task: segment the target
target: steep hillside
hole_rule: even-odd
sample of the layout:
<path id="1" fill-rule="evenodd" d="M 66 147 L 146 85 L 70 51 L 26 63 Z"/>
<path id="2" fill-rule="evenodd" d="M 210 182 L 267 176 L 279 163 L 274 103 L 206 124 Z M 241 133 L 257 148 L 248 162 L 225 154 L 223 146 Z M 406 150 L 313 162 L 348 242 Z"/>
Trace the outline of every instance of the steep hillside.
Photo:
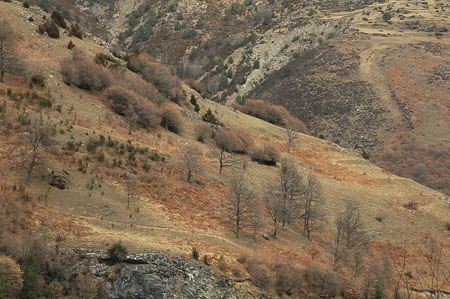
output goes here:
<path id="1" fill-rule="evenodd" d="M 159 61 L 177 67 L 177 73 L 205 97 L 230 105 L 234 102 L 241 104 L 248 98 L 259 98 L 285 106 L 305 122 L 311 133 L 351 149 L 362 149 L 378 165 L 401 176 L 408 177 L 439 191 L 450 194 L 448 144 L 450 126 L 448 118 L 448 38 L 450 25 L 447 18 L 448 4 L 440 0 L 412 3 L 408 1 L 243 1 L 191 1 L 123 1 L 112 4 L 99 1 L 89 10 L 109 33 L 108 43 L 120 45 L 123 49 L 143 51 L 153 56 Z"/>
<path id="2" fill-rule="evenodd" d="M 91 38 L 78 39 L 61 31 L 61 38 L 55 39 L 37 33 L 37 25 L 50 17 L 40 10 L 24 8 L 21 3 L 0 3 L 0 17 L 8 20 L 18 36 L 19 54 L 26 64 L 26 72 L 14 75 L 8 72 L 0 86 L 1 181 L 0 206 L 1 252 L 16 258 L 26 273 L 29 257 L 40 246 L 45 249 L 39 256 L 47 280 L 42 282 L 54 296 L 97 298 L 105 295 L 83 293 L 83 286 L 96 289 L 94 281 L 120 287 L 123 281 L 129 283 L 131 295 L 140 285 L 141 275 L 135 268 L 152 273 L 175 262 L 185 272 L 177 274 L 170 283 L 158 278 L 158 292 L 167 285 L 184 288 L 178 279 L 201 277 L 185 292 L 219 283 L 221 292 L 238 284 L 249 297 L 360 297 L 382 292 L 393 298 L 396 289 L 399 296 L 406 297 L 449 293 L 449 205 L 445 195 L 406 178 L 399 177 L 374 165 L 355 152 L 328 141 L 299 133 L 288 154 L 287 130 L 210 100 L 171 74 L 170 69 L 141 55 L 130 57 L 128 62 L 113 58 Z M 289 158 L 302 177 L 297 186 L 306 190 L 308 182 L 317 182 L 312 198 L 321 202 L 309 236 L 305 232 L 305 215 L 299 214 L 283 226 L 272 221 L 269 200 L 278 196 L 273 185 L 278 182 L 284 161 L 279 158 Z M 172 259 L 155 266 L 130 266 L 133 262 L 122 256 L 110 270 L 90 259 L 68 275 L 69 265 L 77 262 L 76 258 L 62 259 L 60 249 L 75 249 L 79 258 L 90 258 L 81 248 L 104 250 L 119 241 L 131 252 L 158 250 L 167 255 L 192 256 L 203 261 L 209 269 Z M 253 200 L 254 217 L 246 222 L 238 240 L 233 215 L 233 180 L 242 173 Z M 225 167 L 220 174 L 217 151 L 221 132 L 223 126 L 237 141 L 225 150 L 233 157 L 233 167 Z M 346 214 L 356 222 L 355 234 L 347 233 L 352 242 L 339 243 L 339 224 Z M 373 90 L 373 101 L 361 100 L 361 106 L 375 112 L 384 107 Z M 216 117 L 216 124 L 206 124 L 209 135 L 200 143 L 199 128 Z M 33 152 L 33 135 L 39 137 L 47 136 Z M 354 86 L 369 91 L 368 83 L 356 82 Z M 31 76 L 44 83 L 41 87 L 29 82 Z M 290 194 L 303 200 L 309 196 L 299 192 Z M 342 61 L 351 63 L 352 55 L 342 55 Z M 205 279 L 207 271 L 221 272 Z M 22 16 L 32 13 L 33 21 Z M 104 264 L 115 262 L 107 259 L 99 261 Z M 67 49 L 70 40 L 76 48 Z M 190 182 L 187 172 L 193 170 Z M 178 288 L 169 294 L 180 294 Z M 328 44 L 319 49 L 326 52 Z M 275 239 L 274 226 L 279 229 Z M 94 269 L 92 278 L 88 269 Z"/>
<path id="3" fill-rule="evenodd" d="M 353 13 L 349 27 L 343 33 L 320 46 L 291 61 L 284 69 L 271 75 L 250 93 L 250 97 L 259 97 L 286 107 L 304 121 L 313 134 L 338 143 L 347 148 L 361 148 L 368 152 L 372 161 L 386 169 L 402 176 L 409 177 L 430 187 L 449 194 L 449 143 L 450 129 L 449 116 L 448 69 L 450 53 L 449 38 L 448 4 L 438 1 L 434 2 L 412 3 L 403 1 L 373 5 Z M 341 14 L 335 18 L 345 17 Z"/>

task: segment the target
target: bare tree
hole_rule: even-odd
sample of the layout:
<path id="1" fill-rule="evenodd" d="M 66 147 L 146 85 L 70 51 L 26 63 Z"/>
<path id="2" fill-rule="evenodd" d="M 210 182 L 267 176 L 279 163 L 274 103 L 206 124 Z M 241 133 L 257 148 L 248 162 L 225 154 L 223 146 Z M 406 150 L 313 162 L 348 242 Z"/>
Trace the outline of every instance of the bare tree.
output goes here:
<path id="1" fill-rule="evenodd" d="M 291 219 L 297 214 L 292 212 L 297 209 L 302 190 L 301 185 L 302 177 L 298 171 L 295 164 L 294 160 L 290 158 L 283 158 L 279 175 L 280 190 L 279 195 L 282 199 L 282 226 L 284 227 L 286 223 L 290 223 Z"/>
<path id="2" fill-rule="evenodd" d="M 273 230 L 272 237 L 276 238 L 279 226 L 283 219 L 284 218 L 283 199 L 276 190 L 277 186 L 272 184 L 267 186 L 267 189 L 264 190 L 264 201 L 265 209 L 269 215 L 273 225 Z"/>
<path id="3" fill-rule="evenodd" d="M 273 235 L 275 239 L 280 223 L 283 227 L 293 219 L 302 217 L 303 213 L 301 210 L 302 184 L 302 177 L 296 168 L 294 160 L 290 158 L 282 158 L 281 168 L 276 182 L 265 184 L 268 188 L 264 192 L 264 196 L 265 208 L 269 215 L 274 225 Z"/>
<path id="4" fill-rule="evenodd" d="M 31 150 L 30 157 L 24 163 L 24 167 L 27 172 L 27 181 L 31 178 L 32 172 L 36 165 L 41 145 L 49 142 L 51 134 L 51 132 L 49 124 L 45 123 L 41 116 L 33 116 L 30 121 L 28 125 L 26 130 L 28 143 L 31 145 Z"/>
<path id="5" fill-rule="evenodd" d="M 333 269 L 336 270 L 342 261 L 347 259 L 349 255 L 364 246 L 368 244 L 368 237 L 363 225 L 362 222 L 358 207 L 354 202 L 347 201 L 344 211 L 338 214 L 338 216 L 335 222 L 336 226 L 336 233 L 332 243 L 333 253 Z"/>
<path id="6" fill-rule="evenodd" d="M 235 158 L 231 152 L 232 150 L 234 140 L 232 135 L 228 134 L 224 129 L 219 129 L 216 133 L 215 137 L 213 141 L 216 147 L 210 147 L 210 151 L 213 157 L 217 159 L 219 163 L 219 173 L 222 173 L 222 169 L 226 167 L 231 167 L 237 164 L 239 160 Z"/>
<path id="7" fill-rule="evenodd" d="M 242 172 L 236 175 L 232 176 L 230 183 L 231 187 L 230 201 L 229 202 L 231 209 L 232 213 L 231 217 L 235 223 L 236 234 L 236 238 L 239 238 L 239 234 L 242 227 L 246 226 L 255 225 L 254 217 L 256 217 L 254 209 L 256 208 L 255 196 L 254 192 L 249 188 L 249 184 L 248 179 L 245 174 Z"/>
<path id="8" fill-rule="evenodd" d="M 298 137 L 298 132 L 295 127 L 291 124 L 289 124 L 286 128 L 286 132 L 288 148 L 288 153 L 290 153 L 290 150 L 293 145 L 297 139 Z"/>
<path id="9" fill-rule="evenodd" d="M 192 145 L 187 144 L 182 147 L 181 152 L 181 157 L 185 168 L 187 172 L 187 182 L 191 181 L 192 174 L 199 171 L 200 169 L 200 165 L 201 153 L 200 149 Z"/>
<path id="10" fill-rule="evenodd" d="M 250 211 L 248 219 L 251 228 L 253 232 L 253 239 L 256 240 L 256 236 L 258 231 L 263 225 L 263 218 L 261 208 L 261 207 L 256 200 L 253 207 Z"/>
<path id="11" fill-rule="evenodd" d="M 445 297 L 444 291 L 450 286 L 450 265 L 447 264 L 445 260 L 445 256 L 449 256 L 448 250 L 437 240 L 433 237 L 429 236 L 424 236 L 424 242 L 425 248 L 423 254 L 425 258 L 424 268 L 416 271 L 418 274 L 418 281 L 422 289 L 430 293 L 429 298 L 433 298 L 437 299 Z"/>
<path id="12" fill-rule="evenodd" d="M 136 187 L 136 178 L 134 177 L 128 177 L 127 181 L 126 182 L 127 203 L 127 210 L 129 210 L 132 201 L 138 201 L 140 196 L 139 197 L 139 193 Z"/>
<path id="13" fill-rule="evenodd" d="M 8 21 L 4 19 L 0 19 L 0 82 L 3 82 L 5 72 L 15 73 L 22 70 L 22 64 L 17 52 L 16 43 L 16 37 L 12 28 Z"/>
<path id="14" fill-rule="evenodd" d="M 395 270 L 397 274 L 397 281 L 394 283 L 396 284 L 394 292 L 395 292 L 395 298 L 399 298 L 400 287 L 401 282 L 406 290 L 406 298 L 411 298 L 413 292 L 411 282 L 412 277 L 411 273 L 407 269 L 409 262 L 409 255 L 406 248 L 407 248 L 406 241 L 404 241 L 401 248 L 398 254 L 398 248 L 390 247 L 390 256 Z"/>
<path id="15" fill-rule="evenodd" d="M 303 191 L 302 202 L 301 206 L 303 214 L 302 215 L 302 219 L 304 227 L 303 230 L 303 235 L 309 240 L 311 240 L 311 233 L 319 227 L 318 223 L 322 218 L 321 206 L 323 205 L 323 201 L 320 183 L 317 179 L 313 174 L 309 173 L 306 177 L 306 184 Z"/>

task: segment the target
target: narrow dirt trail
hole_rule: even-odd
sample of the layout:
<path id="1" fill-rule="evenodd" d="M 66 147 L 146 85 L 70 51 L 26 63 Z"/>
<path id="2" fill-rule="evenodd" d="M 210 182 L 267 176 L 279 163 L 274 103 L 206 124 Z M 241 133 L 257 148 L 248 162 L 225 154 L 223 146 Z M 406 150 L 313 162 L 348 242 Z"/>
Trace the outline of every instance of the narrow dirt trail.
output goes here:
<path id="1" fill-rule="evenodd" d="M 384 43 L 386 44 L 378 43 L 373 43 L 370 48 L 367 49 L 360 53 L 360 58 L 359 73 L 361 78 L 369 83 L 378 96 L 383 102 L 385 107 L 387 107 L 395 120 L 400 120 L 402 116 L 401 111 L 391 97 L 388 80 L 380 67 L 383 51 L 390 48 L 395 45 Z"/>

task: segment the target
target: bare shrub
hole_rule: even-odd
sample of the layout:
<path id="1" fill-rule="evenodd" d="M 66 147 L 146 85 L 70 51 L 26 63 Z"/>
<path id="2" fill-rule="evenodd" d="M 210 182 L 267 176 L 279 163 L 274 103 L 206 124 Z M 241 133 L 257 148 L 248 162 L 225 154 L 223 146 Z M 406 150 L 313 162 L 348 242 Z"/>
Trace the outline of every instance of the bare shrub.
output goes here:
<path id="1" fill-rule="evenodd" d="M 58 38 L 60 37 L 60 33 L 57 24 L 52 20 L 47 20 L 47 21 L 40 25 L 39 24 L 38 30 L 40 34 L 43 34 L 45 31 L 49 37 L 54 38 Z"/>
<path id="2" fill-rule="evenodd" d="M 297 131 L 305 133 L 308 131 L 305 126 L 301 121 L 294 117 L 283 107 L 271 104 L 261 100 L 247 100 L 243 106 L 241 106 L 241 112 L 245 113 L 261 119 L 276 125 L 285 127 L 289 126 L 296 129 Z"/>
<path id="3" fill-rule="evenodd" d="M 23 62 L 19 55 L 17 47 L 17 37 L 8 21 L 4 19 L 0 19 L 0 82 L 3 82 L 4 78 L 4 74 L 7 72 L 13 74 L 19 74 L 23 73 L 24 69 Z"/>
<path id="4" fill-rule="evenodd" d="M 109 49 L 112 54 L 116 57 L 120 59 L 123 59 L 125 55 L 124 54 L 123 49 L 116 43 L 114 44 L 112 44 Z"/>
<path id="5" fill-rule="evenodd" d="M 409 201 L 402 206 L 410 210 L 417 210 L 418 206 L 418 204 L 415 200 L 411 200 Z"/>
<path id="6" fill-rule="evenodd" d="M 191 77 L 195 79 L 198 79 L 204 72 L 201 64 L 192 61 L 187 58 L 185 58 L 180 64 L 177 68 L 177 72 L 180 77 L 186 76 Z"/>
<path id="7" fill-rule="evenodd" d="M 83 37 L 83 32 L 79 24 L 77 22 L 75 25 L 71 25 L 71 27 L 69 31 L 69 36 L 74 36 L 80 39 L 84 38 Z"/>
<path id="8" fill-rule="evenodd" d="M 150 102 L 148 102 L 144 104 L 138 104 L 135 109 L 135 111 L 137 118 L 137 123 L 143 127 L 146 128 L 155 128 L 160 124 L 161 120 L 159 109 L 156 105 Z"/>
<path id="9" fill-rule="evenodd" d="M 200 259 L 199 258 L 199 253 L 196 247 L 193 247 L 192 250 L 192 257 L 196 260 Z"/>
<path id="10" fill-rule="evenodd" d="M 220 256 L 219 260 L 218 267 L 222 272 L 224 272 L 228 270 L 228 266 L 223 256 Z"/>
<path id="11" fill-rule="evenodd" d="M 307 267 L 304 271 L 303 276 L 303 281 L 308 292 L 316 294 L 321 298 L 335 298 L 339 290 L 339 283 L 338 279 L 335 274 L 326 270 L 313 265 Z"/>
<path id="12" fill-rule="evenodd" d="M 68 28 L 64 18 L 61 14 L 61 13 L 57 11 L 53 11 L 51 15 L 51 19 L 55 22 L 55 24 L 64 29 Z"/>
<path id="13" fill-rule="evenodd" d="M 218 129 L 214 137 L 214 140 L 217 147 L 222 148 L 229 152 L 242 153 L 246 153 L 246 149 L 244 144 L 243 142 L 232 130 L 226 129 L 222 127 L 222 128 Z"/>
<path id="14" fill-rule="evenodd" d="M 124 88 L 117 86 L 111 86 L 106 90 L 105 94 L 105 98 L 110 102 L 111 108 L 114 112 L 120 115 L 124 116 L 129 115 L 131 111 L 130 107 L 132 103 L 133 96 L 130 91 Z"/>
<path id="15" fill-rule="evenodd" d="M 23 274 L 19 266 L 13 259 L 6 256 L 0 254 L 0 296 L 3 298 L 18 298 L 19 293 L 22 288 L 23 282 L 22 276 Z"/>
<path id="16" fill-rule="evenodd" d="M 208 108 L 204 115 L 202 115 L 202 120 L 209 123 L 217 125 L 222 125 L 222 124 L 215 116 L 211 110 L 211 109 Z"/>
<path id="17" fill-rule="evenodd" d="M 92 90 L 103 90 L 109 87 L 111 83 L 111 75 L 101 67 L 97 65 L 81 51 L 75 49 L 72 58 L 66 58 L 61 63 L 61 72 L 65 83 L 69 85 L 74 85 L 81 89 Z"/>
<path id="18" fill-rule="evenodd" d="M 119 71 L 113 71 L 112 75 L 114 79 L 115 85 L 117 85 L 132 91 L 144 98 L 145 98 L 153 102 L 158 102 L 160 98 L 160 95 L 157 89 L 150 83 L 140 78 L 138 75 L 130 73 Z"/>
<path id="19" fill-rule="evenodd" d="M 33 75 L 30 79 L 29 85 L 32 89 L 33 86 L 37 86 L 37 87 L 41 88 L 45 87 L 45 77 L 40 74 L 35 74 L 37 75 Z"/>
<path id="20" fill-rule="evenodd" d="M 270 145 L 266 144 L 262 145 L 264 146 L 254 146 L 250 151 L 251 160 L 265 165 L 271 166 L 274 166 L 279 161 L 280 157 L 278 150 L 274 147 Z"/>
<path id="21" fill-rule="evenodd" d="M 195 127 L 196 140 L 203 143 L 212 137 L 212 135 L 213 131 L 209 125 L 203 122 L 199 122 Z"/>
<path id="22" fill-rule="evenodd" d="M 176 103 L 180 104 L 185 97 L 185 95 L 179 84 L 179 81 L 177 77 L 173 75 L 169 68 L 159 63 L 151 61 L 150 56 L 143 54 L 142 54 L 129 58 L 128 63 L 128 68 L 133 71 L 140 73 L 145 80 L 151 83 L 163 94 Z"/>
<path id="23" fill-rule="evenodd" d="M 246 259 L 246 269 L 247 271 L 253 278 L 255 285 L 261 288 L 265 288 L 269 287 L 272 283 L 272 279 L 269 271 L 267 265 L 266 265 L 259 259 L 254 257 L 250 257 Z"/>
<path id="24" fill-rule="evenodd" d="M 97 53 L 94 59 L 95 63 L 96 63 L 105 67 L 110 66 L 119 66 L 120 64 L 120 62 L 118 60 L 111 56 L 107 54 L 103 53 Z"/>
<path id="25" fill-rule="evenodd" d="M 159 107 L 153 103 L 141 97 L 132 91 L 119 86 L 110 86 L 105 93 L 105 99 L 115 113 L 126 117 L 128 121 L 132 124 L 136 123 L 144 128 L 155 128 L 160 124 L 161 120 Z"/>
<path id="26" fill-rule="evenodd" d="M 183 130 L 183 124 L 184 122 L 182 117 L 179 111 L 174 106 L 170 105 L 165 105 L 162 110 L 161 117 L 161 121 L 160 125 L 168 130 L 177 134 L 180 134 Z"/>
<path id="27" fill-rule="evenodd" d="M 275 275 L 275 280 L 274 284 L 275 290 L 280 297 L 284 294 L 291 295 L 297 294 L 300 289 L 301 289 L 303 277 L 302 278 L 303 273 L 300 269 L 295 267 L 291 265 L 286 262 L 280 262 L 275 265 L 274 269 Z"/>

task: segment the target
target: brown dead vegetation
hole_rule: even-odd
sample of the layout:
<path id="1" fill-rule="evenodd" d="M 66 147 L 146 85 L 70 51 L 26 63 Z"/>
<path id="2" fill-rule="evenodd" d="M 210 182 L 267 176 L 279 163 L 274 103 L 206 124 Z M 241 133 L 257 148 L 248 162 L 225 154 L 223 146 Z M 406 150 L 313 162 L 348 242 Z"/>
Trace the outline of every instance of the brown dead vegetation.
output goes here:
<path id="1" fill-rule="evenodd" d="M 260 100 L 247 100 L 243 106 L 239 108 L 242 112 L 248 114 L 266 121 L 271 123 L 277 125 L 284 127 L 290 126 L 303 133 L 307 133 L 307 130 L 304 124 L 298 119 L 292 116 L 284 107 L 276 105 L 271 104 L 267 102 Z"/>
<path id="2" fill-rule="evenodd" d="M 84 53 L 80 50 L 74 49 L 72 58 L 66 58 L 61 63 L 61 72 L 65 83 L 69 85 L 73 85 L 82 89 L 102 91 L 111 85 L 111 77 L 109 73 L 101 67 L 97 65 Z"/>

